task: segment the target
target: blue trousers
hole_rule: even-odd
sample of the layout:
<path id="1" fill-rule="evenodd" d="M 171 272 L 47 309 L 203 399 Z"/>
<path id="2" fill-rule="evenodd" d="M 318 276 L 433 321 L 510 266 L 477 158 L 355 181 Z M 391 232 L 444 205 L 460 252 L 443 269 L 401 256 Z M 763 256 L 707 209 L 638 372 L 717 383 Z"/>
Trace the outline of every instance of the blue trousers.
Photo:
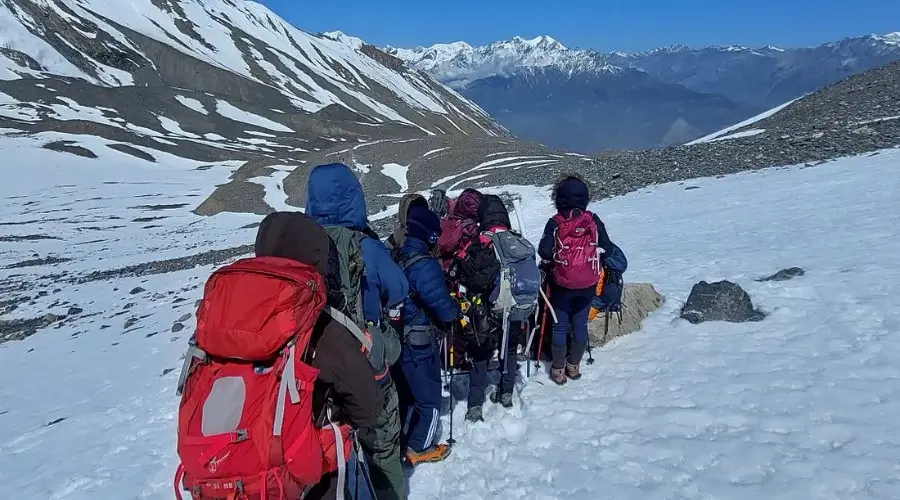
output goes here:
<path id="1" fill-rule="evenodd" d="M 405 425 L 409 430 L 407 447 L 415 451 L 420 452 L 431 447 L 436 442 L 442 399 L 442 388 L 440 354 L 438 347 L 434 345 L 415 347 L 404 345 L 401 355 L 400 363 L 402 372 L 411 397 Z"/>
<path id="2" fill-rule="evenodd" d="M 346 479 L 347 481 L 345 493 L 350 500 L 375 500 L 375 493 L 372 484 L 367 465 L 363 457 L 359 456 L 357 446 L 354 446 L 353 452 L 347 465 Z"/>
<path id="3" fill-rule="evenodd" d="M 558 320 L 553 326 L 551 343 L 554 368 L 562 368 L 566 361 L 568 333 L 571 328 L 573 332 L 572 347 L 569 353 L 569 362 L 576 365 L 580 363 L 589 339 L 588 334 L 588 321 L 591 303 L 595 293 L 595 287 L 585 289 L 575 290 L 554 286 L 550 292 L 550 301 Z"/>

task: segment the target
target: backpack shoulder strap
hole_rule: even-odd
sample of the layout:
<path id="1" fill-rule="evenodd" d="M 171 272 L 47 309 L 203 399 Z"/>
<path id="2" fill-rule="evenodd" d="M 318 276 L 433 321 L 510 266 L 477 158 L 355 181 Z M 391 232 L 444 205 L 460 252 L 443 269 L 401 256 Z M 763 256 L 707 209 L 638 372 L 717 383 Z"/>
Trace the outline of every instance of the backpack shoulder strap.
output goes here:
<path id="1" fill-rule="evenodd" d="M 327 314 L 335 321 L 345 327 L 365 348 L 368 353 L 372 348 L 372 341 L 355 322 L 342 312 L 331 306 L 328 306 L 322 309 Z"/>
<path id="2" fill-rule="evenodd" d="M 341 287 L 347 301 L 353 308 L 359 322 L 364 323 L 362 292 L 360 281 L 365 272 L 365 264 L 362 254 L 361 244 L 362 240 L 369 237 L 362 232 L 341 226 L 333 225 L 323 226 L 334 242 L 338 250 L 341 267 Z M 359 266 L 357 270 L 358 276 L 350 276 L 351 260 L 355 256 Z"/>
<path id="3" fill-rule="evenodd" d="M 422 260 L 429 258 L 427 255 L 420 254 L 416 255 L 409 259 L 407 259 L 401 263 L 402 268 L 405 270 L 409 269 L 413 265 L 418 262 Z"/>

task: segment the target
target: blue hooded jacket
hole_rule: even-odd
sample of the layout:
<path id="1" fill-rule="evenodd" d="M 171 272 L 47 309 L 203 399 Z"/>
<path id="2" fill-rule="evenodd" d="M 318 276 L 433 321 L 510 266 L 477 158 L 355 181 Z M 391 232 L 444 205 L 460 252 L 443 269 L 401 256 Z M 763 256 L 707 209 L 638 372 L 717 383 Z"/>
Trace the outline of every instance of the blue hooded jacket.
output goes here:
<path id="1" fill-rule="evenodd" d="M 405 326 L 423 326 L 433 323 L 439 327 L 444 323 L 451 322 L 460 316 L 460 308 L 459 303 L 451 298 L 445 283 L 443 271 L 437 260 L 431 256 L 428 245 L 419 238 L 407 235 L 406 239 L 400 251 L 402 262 L 407 262 L 416 256 L 423 255 L 427 257 L 418 260 L 404 270 L 411 290 L 415 295 L 412 299 L 405 302 L 403 309 L 403 318 Z"/>
<path id="2" fill-rule="evenodd" d="M 346 165 L 338 163 L 316 166 L 310 173 L 307 186 L 307 199 L 305 213 L 314 219 L 321 225 L 336 225 L 360 231 L 367 229 L 367 213 L 363 191 L 358 179 Z M 395 306 L 406 298 L 409 292 L 409 285 L 403 271 L 392 259 L 390 253 L 382 242 L 375 238 L 364 238 L 361 242 L 361 251 L 364 264 L 364 278 L 361 286 L 365 320 L 380 324 L 383 308 Z"/>

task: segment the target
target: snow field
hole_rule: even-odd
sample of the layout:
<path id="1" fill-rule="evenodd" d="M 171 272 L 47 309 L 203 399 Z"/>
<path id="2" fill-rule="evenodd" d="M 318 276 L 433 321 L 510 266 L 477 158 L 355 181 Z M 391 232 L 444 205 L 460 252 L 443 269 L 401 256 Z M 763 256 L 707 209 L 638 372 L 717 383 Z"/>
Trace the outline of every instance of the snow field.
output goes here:
<path id="1" fill-rule="evenodd" d="M 485 161 L 466 171 L 441 178 L 432 183 L 431 187 L 436 188 L 448 182 L 470 174 L 485 170 L 491 170 L 503 168 L 520 168 L 524 166 L 548 166 L 559 162 L 559 158 L 551 156 L 542 155 L 540 156 L 520 156 L 497 158 Z M 449 190 L 454 189 L 460 185 L 462 181 L 452 184 Z M 493 153 L 488 157 L 509 153 Z"/>
<path id="2" fill-rule="evenodd" d="M 747 137 L 751 137 L 765 133 L 767 131 L 764 129 L 749 129 L 749 130 L 728 134 L 718 137 L 709 140 L 708 142 L 717 142 L 727 140 Z"/>
<path id="3" fill-rule="evenodd" d="M 410 475 L 412 498 L 432 499 L 758 499 L 894 498 L 900 479 L 900 444 L 895 436 L 900 384 L 900 269 L 896 266 L 900 151 L 890 150 L 809 168 L 798 166 L 657 186 L 592 205 L 631 260 L 626 282 L 652 282 L 668 301 L 646 320 L 641 331 L 594 350 L 595 364 L 584 369 L 584 379 L 556 388 L 541 373 L 521 382 L 513 410 L 487 405 L 484 424 L 464 423 L 465 402 L 454 408 L 454 452 L 446 462 L 421 466 Z M 0 235 L 44 234 L 61 239 L 0 243 L 0 254 L 6 262 L 52 253 L 75 260 L 60 266 L 0 270 L 3 280 L 19 272 L 54 293 L 22 305 L 10 316 L 28 318 L 78 305 L 84 312 L 21 341 L 0 344 L 0 373 L 8 382 L 0 386 L 0 481 L 24 499 L 171 498 L 177 400 L 174 389 L 186 340 L 194 326 L 193 305 L 212 266 L 141 277 L 122 277 L 73 285 L 51 275 L 63 269 L 74 275 L 252 242 L 259 217 L 230 214 L 202 218 L 189 213 L 237 164 L 198 170 L 198 163 L 166 156 L 153 164 L 106 149 L 104 140 L 76 139 L 102 156 L 92 160 L 38 148 L 41 143 L 74 136 L 43 134 L 33 139 L 0 138 L 3 151 L 30 166 L 1 185 L 3 222 Z M 769 316 L 761 323 L 689 325 L 676 316 L 693 283 L 727 278 L 741 284 Z M 520 193 L 527 236 L 535 243 L 553 210 L 548 188 L 497 186 L 482 191 Z M 781 283 L 760 283 L 753 280 L 792 265 L 805 268 L 807 275 Z M 263 182 L 269 204 L 280 199 L 277 176 Z M 457 398 L 466 392 L 464 375 L 453 383 Z M 133 219 L 162 214 L 167 218 L 133 223 Z M 487 167 L 526 160 L 505 158 Z M 184 204 L 180 207 L 148 209 L 135 207 Z M 450 431 L 444 414 L 442 440 Z"/>
<path id="4" fill-rule="evenodd" d="M 243 244 L 255 233 L 237 227 L 259 220 L 257 216 L 246 214 L 229 214 L 223 217 L 200 217 L 189 212 L 213 192 L 216 185 L 227 181 L 230 172 L 244 162 L 222 162 L 209 169 L 197 169 L 210 163 L 183 159 L 155 150 L 146 151 L 159 159 L 157 164 L 106 147 L 116 142 L 94 137 L 47 132 L 28 138 L 0 137 L 0 148 L 28 168 L 1 185 L 3 223 L 0 234 L 10 236 L 44 235 L 52 239 L 0 244 L 0 256 L 11 263 L 27 259 L 33 253 L 72 259 L 63 266 L 71 273 L 117 268 L 140 262 L 179 257 L 208 250 Z M 61 140 L 89 149 L 100 157 L 95 159 L 42 149 L 42 144 Z M 1 277 L 14 273 L 31 273 L 32 267 L 8 271 L 0 270 Z"/>
<path id="5" fill-rule="evenodd" d="M 204 115 L 208 115 L 208 112 L 203 104 L 198 100 L 179 95 L 178 94 L 175 98 L 179 103 L 192 110 Z"/>
<path id="6" fill-rule="evenodd" d="M 652 282 L 667 299 L 662 310 L 650 316 L 640 331 L 594 351 L 597 363 L 585 368 L 583 381 L 556 388 L 542 373 L 528 380 L 511 412 L 492 405 L 483 424 L 464 423 L 465 403 L 457 404 L 454 416 L 456 447 L 448 461 L 416 470 L 412 476 L 412 496 L 433 499 L 522 498 L 699 499 L 894 498 L 899 480 L 900 443 L 892 437 L 900 402 L 896 397 L 900 384 L 900 340 L 900 272 L 892 258 L 900 249 L 894 228 L 900 221 L 895 194 L 900 153 L 891 150 L 875 157 L 852 158 L 815 168 L 774 169 L 690 182 L 700 188 L 687 191 L 679 184 L 667 184 L 593 205 L 615 241 L 625 249 L 631 260 L 626 282 Z M 691 325 L 676 316 L 694 282 L 728 279 L 740 282 L 769 317 L 761 323 Z M 808 275 L 784 283 L 758 283 L 753 280 L 794 265 L 806 268 Z M 531 225 L 550 209 L 528 207 Z"/>
<path id="7" fill-rule="evenodd" d="M 400 188 L 400 192 L 406 192 L 409 186 L 407 177 L 409 169 L 409 166 L 405 166 L 394 163 L 383 164 L 381 172 L 384 175 L 394 180 Z"/>
<path id="8" fill-rule="evenodd" d="M 240 109 L 226 101 L 220 100 L 216 100 L 216 112 L 223 116 L 232 120 L 279 132 L 293 133 L 293 130 L 279 123 L 258 115 Z"/>

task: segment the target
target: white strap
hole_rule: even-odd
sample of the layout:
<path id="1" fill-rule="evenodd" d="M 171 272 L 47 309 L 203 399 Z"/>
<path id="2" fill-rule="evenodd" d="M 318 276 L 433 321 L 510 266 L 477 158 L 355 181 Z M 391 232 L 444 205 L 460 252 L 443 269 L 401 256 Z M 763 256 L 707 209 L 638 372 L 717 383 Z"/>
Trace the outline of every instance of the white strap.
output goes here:
<path id="1" fill-rule="evenodd" d="M 553 319 L 554 323 L 558 323 L 558 319 L 554 309 L 549 300 L 542 286 L 539 290 L 542 297 L 544 298 L 546 306 L 549 310 Z"/>
<path id="2" fill-rule="evenodd" d="M 285 367 L 282 373 L 277 397 L 273 427 L 273 436 L 281 436 L 283 425 L 286 400 L 289 395 L 292 404 L 298 404 L 300 400 L 299 392 L 296 386 L 295 361 L 296 347 L 292 344 L 289 348 Z"/>
<path id="3" fill-rule="evenodd" d="M 327 417 L 334 434 L 337 459 L 337 469 L 338 475 L 336 493 L 336 500 L 344 500 L 344 493 L 346 486 L 346 458 L 344 454 L 342 435 L 338 426 L 332 420 L 332 415 L 331 408 L 329 405 L 326 410 Z"/>
<path id="4" fill-rule="evenodd" d="M 298 404 L 300 401 L 300 397 L 296 382 L 295 365 L 296 347 L 293 343 L 289 349 L 289 353 L 287 363 L 282 378 L 287 384 L 287 388 L 292 404 Z"/>
<path id="5" fill-rule="evenodd" d="M 372 351 L 372 342 L 364 333 L 355 322 L 351 320 L 348 316 L 331 306 L 327 306 L 324 310 L 332 319 L 346 328 L 365 347 L 367 352 Z"/>

